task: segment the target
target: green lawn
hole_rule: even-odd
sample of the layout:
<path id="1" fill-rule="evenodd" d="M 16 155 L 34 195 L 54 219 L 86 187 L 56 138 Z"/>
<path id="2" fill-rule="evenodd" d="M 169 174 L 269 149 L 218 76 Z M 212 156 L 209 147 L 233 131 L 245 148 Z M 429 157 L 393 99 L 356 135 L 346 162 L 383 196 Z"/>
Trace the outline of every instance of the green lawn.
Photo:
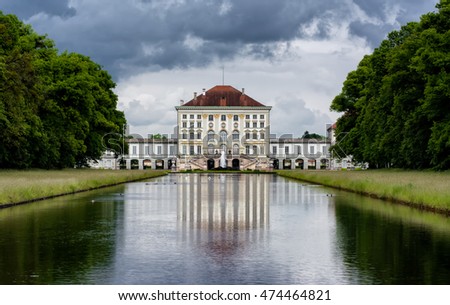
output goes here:
<path id="1" fill-rule="evenodd" d="M 105 170 L 83 169 L 67 169 L 63 170 L 28 170 L 24 171 L 14 170 L 0 170 L 0 205 L 30 201 L 59 195 L 89 190 L 106 186 L 165 175 L 167 171 L 160 171 L 150 170 L 146 171 L 140 170 Z"/>
<path id="2" fill-rule="evenodd" d="M 276 171 L 279 175 L 287 177 L 321 184 L 328 186 L 351 191 L 383 199 L 405 203 L 414 206 L 427 209 L 442 211 L 450 213 L 450 172 L 415 171 L 397 170 L 378 170 L 356 171 L 315 171 L 289 170 L 287 171 Z"/>

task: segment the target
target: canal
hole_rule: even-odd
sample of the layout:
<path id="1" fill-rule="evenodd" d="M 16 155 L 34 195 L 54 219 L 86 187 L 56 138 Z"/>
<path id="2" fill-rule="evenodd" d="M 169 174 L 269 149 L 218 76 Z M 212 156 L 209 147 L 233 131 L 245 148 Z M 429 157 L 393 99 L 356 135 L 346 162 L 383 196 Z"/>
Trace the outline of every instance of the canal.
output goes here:
<path id="1" fill-rule="evenodd" d="M 282 284 L 450 284 L 450 218 L 316 185 L 298 182 L 274 175 L 201 173 L 197 174 L 174 174 L 154 179 L 0 210 L 0 284 Z"/>

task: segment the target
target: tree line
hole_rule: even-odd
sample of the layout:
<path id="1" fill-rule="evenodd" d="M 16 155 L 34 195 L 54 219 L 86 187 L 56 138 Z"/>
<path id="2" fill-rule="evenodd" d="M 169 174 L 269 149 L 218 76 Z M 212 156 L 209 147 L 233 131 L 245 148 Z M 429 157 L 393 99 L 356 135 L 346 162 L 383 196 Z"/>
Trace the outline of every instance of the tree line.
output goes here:
<path id="1" fill-rule="evenodd" d="M 118 97 L 113 92 L 115 84 L 109 74 L 89 58 L 80 54 L 64 52 L 59 54 L 52 40 L 34 32 L 30 25 L 26 25 L 13 15 L 4 15 L 0 10 L 0 168 L 62 168 L 85 164 L 90 160 L 99 159 L 104 150 L 105 134 L 121 133 L 126 120 L 123 112 L 116 110 Z"/>
<path id="2" fill-rule="evenodd" d="M 356 161 L 369 163 L 372 168 L 395 167 L 413 169 L 433 168 L 440 170 L 450 169 L 450 5 L 444 0 L 436 6 L 438 11 L 423 15 L 419 22 L 412 22 L 403 26 L 400 30 L 391 32 L 388 36 L 372 54 L 363 57 L 356 70 L 349 73 L 345 81 L 341 92 L 332 102 L 330 109 L 344 114 L 337 120 L 336 134 L 337 138 L 336 145 L 331 149 L 338 155 L 352 155 Z"/>

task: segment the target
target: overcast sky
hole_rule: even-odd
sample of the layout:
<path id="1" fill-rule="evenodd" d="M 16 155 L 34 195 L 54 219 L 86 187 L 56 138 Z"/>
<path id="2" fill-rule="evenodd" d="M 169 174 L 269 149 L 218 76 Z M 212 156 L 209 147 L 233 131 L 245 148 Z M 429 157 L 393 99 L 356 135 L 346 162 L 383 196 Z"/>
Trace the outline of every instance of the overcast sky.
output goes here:
<path id="1" fill-rule="evenodd" d="M 438 0 L 38 0 L 0 0 L 0 9 L 5 14 L 15 14 L 41 34 L 48 34 L 60 51 L 77 52 L 88 56 L 108 70 L 117 84 L 116 92 L 119 97 L 119 109 L 124 110 L 132 132 L 144 135 L 151 133 L 172 133 L 176 124 L 175 108 L 181 99 L 189 101 L 194 93 L 222 84 L 222 67 L 225 66 L 225 83 L 239 89 L 245 88 L 247 94 L 265 105 L 272 106 L 271 132 L 278 135 L 289 134 L 300 136 L 306 131 L 325 134 L 326 125 L 336 120 L 339 114 L 328 111 L 331 101 L 340 91 L 347 74 L 354 69 L 365 54 L 369 54 L 391 31 L 410 21 L 418 21 L 421 15 L 433 11 Z"/>

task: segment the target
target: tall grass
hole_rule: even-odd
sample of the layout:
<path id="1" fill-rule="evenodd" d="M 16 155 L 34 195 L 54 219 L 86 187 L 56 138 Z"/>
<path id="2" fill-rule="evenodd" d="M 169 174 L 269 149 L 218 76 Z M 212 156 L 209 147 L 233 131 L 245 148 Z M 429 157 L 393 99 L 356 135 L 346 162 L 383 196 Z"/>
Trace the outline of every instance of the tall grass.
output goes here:
<path id="1" fill-rule="evenodd" d="M 413 171 L 397 170 L 379 170 L 357 171 L 304 171 L 296 170 L 294 171 L 277 171 L 279 175 L 296 179 L 317 183 L 328 186 L 351 191 L 387 200 L 395 201 L 422 208 L 443 211 L 449 214 L 450 210 L 450 172 Z"/>
<path id="2" fill-rule="evenodd" d="M 166 171 L 118 170 L 71 169 L 63 170 L 30 170 L 26 171 L 10 170 L 0 170 L 0 207 L 2 206 L 41 199 L 55 196 L 65 194 L 89 190 L 106 186 L 165 175 Z"/>

